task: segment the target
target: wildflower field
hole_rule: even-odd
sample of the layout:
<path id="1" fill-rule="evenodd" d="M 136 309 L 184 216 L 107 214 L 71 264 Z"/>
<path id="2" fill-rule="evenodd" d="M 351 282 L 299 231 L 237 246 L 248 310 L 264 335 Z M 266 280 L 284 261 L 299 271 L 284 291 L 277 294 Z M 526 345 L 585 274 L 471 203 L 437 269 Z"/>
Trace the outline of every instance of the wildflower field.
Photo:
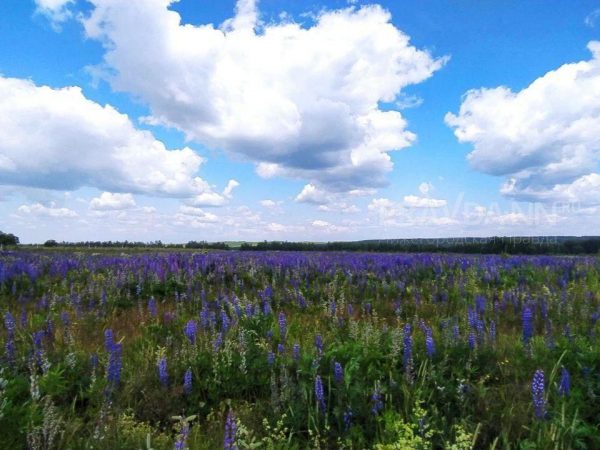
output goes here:
<path id="1" fill-rule="evenodd" d="M 0 253 L 0 343 L 0 449 L 144 449 L 464 449 L 600 449 L 600 260 L 595 257 L 471 256 L 444 254 L 390 254 L 297 252 L 115 253 L 19 251 Z"/>

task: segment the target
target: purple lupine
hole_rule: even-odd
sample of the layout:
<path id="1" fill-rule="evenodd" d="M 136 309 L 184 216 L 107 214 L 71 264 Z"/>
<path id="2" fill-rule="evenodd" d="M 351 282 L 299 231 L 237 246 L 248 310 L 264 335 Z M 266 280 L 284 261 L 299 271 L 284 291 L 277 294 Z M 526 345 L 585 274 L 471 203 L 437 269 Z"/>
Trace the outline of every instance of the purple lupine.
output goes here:
<path id="1" fill-rule="evenodd" d="M 223 336 L 221 332 L 220 332 L 216 334 L 215 339 L 213 343 L 213 350 L 214 352 L 218 352 L 223 342 Z"/>
<path id="2" fill-rule="evenodd" d="M 224 450 L 237 450 L 236 440 L 237 428 L 235 417 L 231 409 L 228 413 L 225 424 L 224 445 Z"/>
<path id="3" fill-rule="evenodd" d="M 471 350 L 475 350 L 477 344 L 475 334 L 471 331 L 468 336 L 468 343 L 469 347 Z"/>
<path id="4" fill-rule="evenodd" d="M 95 353 L 93 353 L 90 357 L 90 365 L 93 372 L 97 367 L 99 362 L 99 358 L 97 354 Z"/>
<path id="5" fill-rule="evenodd" d="M 295 361 L 299 361 L 300 357 L 300 347 L 299 343 L 295 343 L 293 346 L 292 355 L 293 353 L 293 358 Z"/>
<path id="6" fill-rule="evenodd" d="M 223 332 L 225 333 L 229 330 L 230 324 L 230 320 L 225 310 L 221 310 L 221 327 Z"/>
<path id="7" fill-rule="evenodd" d="M 267 355 L 267 362 L 269 366 L 272 366 L 274 364 L 275 358 L 275 354 L 271 351 L 269 351 Z"/>
<path id="8" fill-rule="evenodd" d="M 479 314 L 483 314 L 485 313 L 486 305 L 486 299 L 485 297 L 481 295 L 477 295 L 475 299 L 476 307 L 476 309 Z"/>
<path id="9" fill-rule="evenodd" d="M 184 333 L 185 335 L 188 339 L 191 344 L 195 344 L 196 340 L 197 330 L 197 324 L 196 320 L 192 319 L 191 318 L 186 324 L 184 328 Z"/>
<path id="10" fill-rule="evenodd" d="M 315 337 L 315 345 L 317 352 L 318 356 L 322 355 L 323 351 L 323 342 L 322 338 L 320 334 L 317 334 Z"/>
<path id="11" fill-rule="evenodd" d="M 5 327 L 9 336 L 14 337 L 14 333 L 16 328 L 16 324 L 14 316 L 9 312 L 11 311 L 7 311 L 4 316 L 4 321 Z"/>
<path id="12" fill-rule="evenodd" d="M 45 334 L 45 330 L 39 330 L 33 333 L 34 355 L 37 365 L 41 368 L 43 365 L 43 342 L 42 340 Z"/>
<path id="13" fill-rule="evenodd" d="M 315 386 L 314 384 L 315 396 L 316 400 L 319 411 L 324 412 L 326 408 L 324 393 L 323 384 L 320 375 L 317 375 L 315 379 Z"/>
<path id="14" fill-rule="evenodd" d="M 349 406 L 345 411 L 343 415 L 343 419 L 344 427 L 345 430 L 348 430 L 352 424 L 353 414 L 352 410 Z"/>
<path id="15" fill-rule="evenodd" d="M 494 322 L 493 320 L 490 322 L 489 333 L 490 342 L 495 343 L 497 333 L 495 320 Z"/>
<path id="16" fill-rule="evenodd" d="M 337 384 L 342 384 L 344 378 L 344 374 L 342 365 L 338 362 L 336 362 L 338 361 L 334 362 L 334 379 Z"/>
<path id="17" fill-rule="evenodd" d="M 169 383 L 167 367 L 167 360 L 165 356 L 161 356 L 163 357 L 160 357 L 157 363 L 157 369 L 160 382 L 163 387 L 167 387 Z"/>
<path id="18" fill-rule="evenodd" d="M 412 328 L 410 324 L 406 323 L 403 330 L 403 342 L 404 346 L 403 351 L 403 363 L 405 371 L 408 375 L 412 370 L 412 349 L 413 345 L 412 340 Z"/>
<path id="19" fill-rule="evenodd" d="M 104 333 L 104 343 L 106 351 L 110 353 L 111 352 L 114 345 L 114 337 L 113 330 L 111 329 L 106 329 Z"/>
<path id="20" fill-rule="evenodd" d="M 527 303 L 524 308 L 522 314 L 522 324 L 523 342 L 527 345 L 533 336 L 533 311 Z"/>
<path id="21" fill-rule="evenodd" d="M 184 384 L 183 382 L 184 393 L 188 395 L 192 392 L 192 372 L 191 368 L 188 368 L 184 374 Z"/>
<path id="22" fill-rule="evenodd" d="M 174 450 L 182 450 L 186 449 L 187 439 L 189 435 L 190 427 L 188 423 L 186 421 L 182 427 L 174 446 Z"/>
<path id="23" fill-rule="evenodd" d="M 280 342 L 277 346 L 277 353 L 281 355 L 285 353 L 285 346 L 281 343 Z"/>
<path id="24" fill-rule="evenodd" d="M 281 340 L 285 340 L 287 332 L 287 326 L 285 313 L 282 310 L 279 314 L 278 319 L 279 328 L 280 332 L 280 336 Z"/>
<path id="25" fill-rule="evenodd" d="M 425 334 L 425 338 L 426 352 L 429 358 L 433 358 L 434 355 L 436 350 L 435 347 L 435 342 L 434 342 L 432 329 L 428 327 L 426 330 Z"/>
<path id="26" fill-rule="evenodd" d="M 11 367 L 14 362 L 16 357 L 16 347 L 14 339 L 14 337 L 9 335 L 6 340 L 5 347 L 6 358 L 8 362 Z"/>
<path id="27" fill-rule="evenodd" d="M 150 314 L 153 318 L 156 318 L 158 315 L 157 307 L 157 303 L 154 297 L 150 297 L 149 301 L 148 302 L 147 308 Z"/>
<path id="28" fill-rule="evenodd" d="M 107 381 L 114 386 L 117 386 L 120 382 L 122 366 L 122 344 L 113 342 L 109 351 L 109 358 L 107 370 Z"/>
<path id="29" fill-rule="evenodd" d="M 561 376 L 559 381 L 558 390 L 559 395 L 568 397 L 570 394 L 570 374 L 566 368 L 562 366 L 561 371 Z"/>
<path id="30" fill-rule="evenodd" d="M 372 406 L 371 411 L 373 415 L 378 415 L 381 411 L 383 408 L 383 402 L 381 396 L 381 392 L 378 384 L 376 384 L 376 385 L 371 396 L 371 402 Z"/>
<path id="31" fill-rule="evenodd" d="M 545 390 L 545 380 L 544 371 L 538 368 L 534 374 L 531 386 L 533 404 L 535 412 L 535 416 L 539 419 L 543 419 L 546 415 L 546 411 Z"/>

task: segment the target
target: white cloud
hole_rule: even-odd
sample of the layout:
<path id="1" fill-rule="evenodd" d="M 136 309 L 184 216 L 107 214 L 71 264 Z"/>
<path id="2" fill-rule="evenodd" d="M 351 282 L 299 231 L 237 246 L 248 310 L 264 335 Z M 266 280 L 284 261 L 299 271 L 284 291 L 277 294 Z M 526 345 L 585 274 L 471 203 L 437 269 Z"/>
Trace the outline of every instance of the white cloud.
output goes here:
<path id="1" fill-rule="evenodd" d="M 218 216 L 212 213 L 206 212 L 199 208 L 188 206 L 181 206 L 179 212 L 178 218 L 181 219 L 181 215 L 186 216 L 192 216 L 194 221 L 209 222 L 214 222 L 218 221 Z"/>
<path id="2" fill-rule="evenodd" d="M 285 176 L 304 179 L 333 191 L 382 186 L 386 183 L 385 176 L 393 167 L 389 152 L 409 146 L 415 139 L 400 112 L 379 110 L 379 102 L 395 102 L 406 86 L 422 82 L 443 66 L 446 58 L 434 59 L 430 54 L 411 45 L 408 36 L 392 25 L 390 14 L 378 5 L 353 7 L 320 13 L 311 27 L 305 28 L 287 19 L 278 22 L 260 23 L 255 0 L 238 0 L 236 15 L 221 26 L 181 24 L 179 13 L 168 9 L 171 1 L 132 0 L 125 2 L 110 0 L 90 0 L 95 7 L 84 23 L 87 36 L 102 42 L 106 50 L 103 66 L 114 89 L 131 93 L 150 105 L 151 116 L 145 119 L 149 123 L 171 126 L 183 131 L 188 138 L 255 162 L 260 176 Z"/>
<path id="3" fill-rule="evenodd" d="M 315 220 L 310 224 L 314 227 L 323 232 L 331 233 L 334 232 L 342 232 L 347 230 L 348 228 L 343 226 L 335 225 L 327 221 L 319 220 Z"/>
<path id="4" fill-rule="evenodd" d="M 413 208 L 439 208 L 443 207 L 447 205 L 447 201 L 442 199 L 436 199 L 425 197 L 419 197 L 414 195 L 404 196 L 404 202 L 406 206 Z"/>
<path id="5" fill-rule="evenodd" d="M 404 206 L 397 202 L 384 198 L 376 198 L 371 200 L 368 206 L 368 210 L 377 215 L 380 221 L 384 224 L 392 224 L 396 223 L 396 219 L 404 214 L 406 210 Z"/>
<path id="6" fill-rule="evenodd" d="M 587 44 L 593 56 L 590 60 L 564 65 L 553 71 L 547 73 L 522 90 L 516 93 L 505 87 L 471 90 L 464 97 L 458 115 L 447 113 L 445 120 L 453 128 L 459 141 L 473 144 L 474 150 L 467 156 L 471 166 L 477 170 L 494 175 L 507 177 L 501 192 L 521 200 L 542 201 L 585 200 L 600 204 L 600 196 L 586 194 L 580 188 L 594 185 L 600 160 L 600 41 Z"/>
<path id="7" fill-rule="evenodd" d="M 0 184 L 28 186 L 51 189 L 71 190 L 84 186 L 89 186 L 112 192 L 124 192 L 143 193 L 177 197 L 214 194 L 210 186 L 195 174 L 204 160 L 189 148 L 169 150 L 149 132 L 136 129 L 126 115 L 121 114 L 109 105 L 102 106 L 85 98 L 78 86 L 55 89 L 45 86 L 36 86 L 32 81 L 0 77 Z"/>
<path id="8" fill-rule="evenodd" d="M 591 28 L 595 27 L 595 26 L 597 22 L 600 17 L 600 8 L 591 12 L 584 20 L 585 25 Z"/>
<path id="9" fill-rule="evenodd" d="M 339 203 L 325 204 L 319 205 L 318 208 L 319 211 L 338 213 L 346 213 L 351 214 L 360 212 L 360 209 L 356 205 L 343 202 L 337 202 Z"/>
<path id="10" fill-rule="evenodd" d="M 132 208 L 136 206 L 136 204 L 132 194 L 126 193 L 124 194 L 104 192 L 100 196 L 91 200 L 90 207 L 93 210 L 120 210 Z"/>
<path id="11" fill-rule="evenodd" d="M 279 203 L 269 199 L 264 199 L 266 200 L 261 200 L 260 203 L 263 207 L 268 208 L 275 208 L 278 204 Z"/>
<path id="12" fill-rule="evenodd" d="M 316 204 L 316 205 L 329 203 L 331 200 L 331 194 L 323 189 L 318 187 L 313 184 L 308 184 L 303 187 L 301 192 L 296 196 L 295 200 L 298 202 Z"/>
<path id="13" fill-rule="evenodd" d="M 58 207 L 52 202 L 48 207 L 40 203 L 35 203 L 30 205 L 21 205 L 17 211 L 22 214 L 35 216 L 55 218 L 75 218 L 79 215 L 74 211 L 68 208 Z"/>
<path id="14" fill-rule="evenodd" d="M 233 198 L 232 197 L 233 190 L 241 184 L 236 180 L 231 178 L 226 186 L 223 191 L 223 196 L 229 199 Z"/>
<path id="15" fill-rule="evenodd" d="M 74 0 L 34 0 L 36 5 L 36 12 L 44 15 L 52 22 L 53 26 L 58 27 L 59 24 L 72 17 L 72 13 L 69 9 L 69 6 L 74 3 Z"/>

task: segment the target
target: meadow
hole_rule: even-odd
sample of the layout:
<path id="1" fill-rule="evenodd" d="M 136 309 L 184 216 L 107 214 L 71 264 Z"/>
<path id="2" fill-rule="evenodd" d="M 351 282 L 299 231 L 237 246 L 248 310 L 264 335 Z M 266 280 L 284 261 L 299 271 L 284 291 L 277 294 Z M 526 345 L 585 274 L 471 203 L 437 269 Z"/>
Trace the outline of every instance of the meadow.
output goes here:
<path id="1" fill-rule="evenodd" d="M 335 449 L 600 449 L 600 261 L 598 257 L 288 252 L 175 252 L 7 251 L 0 253 L 0 435 L 1 449 Z"/>

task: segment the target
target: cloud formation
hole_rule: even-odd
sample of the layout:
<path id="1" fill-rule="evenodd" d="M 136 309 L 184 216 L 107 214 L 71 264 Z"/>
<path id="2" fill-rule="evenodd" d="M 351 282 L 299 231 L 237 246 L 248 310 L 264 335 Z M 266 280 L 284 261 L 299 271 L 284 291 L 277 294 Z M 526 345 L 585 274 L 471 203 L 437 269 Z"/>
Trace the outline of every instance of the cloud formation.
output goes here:
<path id="1" fill-rule="evenodd" d="M 52 202 L 48 207 L 40 203 L 35 203 L 30 205 L 22 205 L 17 209 L 18 213 L 25 215 L 37 216 L 41 217 L 50 218 L 75 218 L 79 216 L 75 211 L 68 208 L 62 207 L 58 207 Z"/>
<path id="2" fill-rule="evenodd" d="M 86 98 L 79 87 L 68 87 L 57 89 L 36 85 L 30 80 L 0 77 L 0 184 L 26 186 L 50 189 L 73 190 L 86 185 L 111 192 L 142 193 L 181 198 L 215 194 L 210 185 L 196 175 L 204 159 L 189 148 L 169 150 L 149 132 L 136 129 L 127 116 L 120 113 L 109 105 L 102 106 Z"/>
<path id="3" fill-rule="evenodd" d="M 399 112 L 379 109 L 380 102 L 394 102 L 406 86 L 422 82 L 443 66 L 446 58 L 437 59 L 410 44 L 409 37 L 394 26 L 389 13 L 378 5 L 354 7 L 320 13 L 309 28 L 282 18 L 279 22 L 261 23 L 255 0 L 238 0 L 235 16 L 219 26 L 182 24 L 178 13 L 169 9 L 171 0 L 90 0 L 95 8 L 84 22 L 87 37 L 101 41 L 106 50 L 102 66 L 113 88 L 133 94 L 149 105 L 152 115 L 145 122 L 173 127 L 184 132 L 187 138 L 257 164 L 257 172 L 262 176 L 283 176 L 302 179 L 336 192 L 385 186 L 385 175 L 393 166 L 388 152 L 409 146 L 416 138 Z"/>
<path id="4" fill-rule="evenodd" d="M 600 203 L 598 183 L 598 164 L 600 160 L 600 42 L 592 41 L 587 45 L 593 56 L 590 60 L 567 64 L 545 74 L 517 93 L 504 86 L 491 89 L 478 89 L 467 92 L 457 115 L 448 112 L 445 119 L 460 142 L 473 144 L 473 151 L 466 157 L 473 168 L 482 172 L 507 178 L 501 193 L 520 200 L 537 201 L 580 201 Z M 589 189 L 595 189 L 595 194 L 590 194 Z"/>
<path id="5" fill-rule="evenodd" d="M 127 193 L 123 194 L 117 193 L 103 192 L 99 197 L 93 198 L 90 202 L 90 209 L 99 211 L 108 210 L 122 210 L 132 208 L 136 206 L 135 200 L 131 194 Z"/>

